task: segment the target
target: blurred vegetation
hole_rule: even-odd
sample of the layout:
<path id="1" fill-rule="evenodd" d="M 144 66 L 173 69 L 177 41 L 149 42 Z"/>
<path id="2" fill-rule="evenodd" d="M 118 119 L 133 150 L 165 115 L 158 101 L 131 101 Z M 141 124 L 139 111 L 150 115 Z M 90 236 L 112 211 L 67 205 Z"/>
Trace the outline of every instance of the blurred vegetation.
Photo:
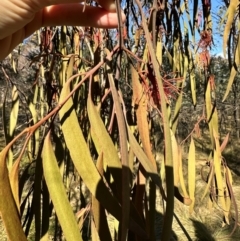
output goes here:
<path id="1" fill-rule="evenodd" d="M 239 80 L 240 43 L 239 36 L 239 0 L 222 1 L 219 9 L 211 9 L 211 1 L 136 1 L 121 2 L 127 18 L 126 24 L 119 23 L 118 31 L 76 26 L 48 27 L 41 29 L 18 46 L 6 59 L 0 62 L 1 104 L 0 151 L 0 240 L 93 240 L 123 240 L 157 240 L 239 240 L 240 233 L 238 216 L 240 201 L 238 193 L 240 189 L 239 149 L 240 145 Z M 220 34 L 223 41 L 223 53 L 227 58 L 212 54 L 215 40 Z"/>

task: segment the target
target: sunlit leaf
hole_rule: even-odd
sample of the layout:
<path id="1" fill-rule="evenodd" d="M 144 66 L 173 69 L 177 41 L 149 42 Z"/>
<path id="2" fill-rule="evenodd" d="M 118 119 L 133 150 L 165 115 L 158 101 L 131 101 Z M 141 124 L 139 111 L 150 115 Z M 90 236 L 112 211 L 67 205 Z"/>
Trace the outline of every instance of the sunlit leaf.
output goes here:
<path id="1" fill-rule="evenodd" d="M 73 211 L 67 197 L 66 191 L 62 182 L 62 179 L 54 152 L 52 147 L 51 140 L 50 131 L 45 139 L 43 148 L 42 152 L 43 170 L 44 175 L 47 187 L 57 215 L 65 237 L 68 241 L 75 240 L 82 240 L 77 224 L 76 220 L 74 216 Z"/>
<path id="2" fill-rule="evenodd" d="M 91 219 L 91 232 L 92 236 L 91 234 L 92 238 L 92 241 L 100 241 L 100 240 L 96 227 L 93 219 Z"/>
<path id="3" fill-rule="evenodd" d="M 71 97 L 62 108 L 59 113 L 64 137 L 67 146 L 69 150 L 70 154 L 75 167 L 79 174 L 90 191 L 103 206 L 114 216 L 119 220 L 121 216 L 121 209 L 119 204 L 116 198 L 112 196 L 112 195 L 106 186 L 98 171 L 95 166 L 91 156 L 90 151 L 87 145 L 80 127 L 76 113 L 74 107 Z M 60 96 L 60 102 L 64 100 L 68 95 L 70 91 L 69 85 L 65 84 Z M 134 221 L 138 222 L 141 220 L 130 220 L 130 228 L 134 228 L 132 227 Z M 143 237 L 145 232 L 142 229 L 138 229 L 138 232 L 142 232 Z M 141 223 L 139 227 L 142 227 Z"/>
<path id="4" fill-rule="evenodd" d="M 214 170 L 213 166 L 211 166 L 210 171 L 208 175 L 208 179 L 207 184 L 202 195 L 201 201 L 202 200 L 203 200 L 206 195 L 210 190 L 211 185 L 213 180 L 214 174 Z"/>
<path id="5" fill-rule="evenodd" d="M 126 124 L 120 100 L 117 89 L 115 85 L 115 83 L 112 71 L 110 64 L 107 65 L 108 78 L 113 99 L 115 107 L 115 111 L 117 120 L 119 135 L 119 142 L 121 158 L 122 166 L 122 191 L 121 202 L 122 208 L 125 212 L 122 212 L 121 223 L 120 230 L 121 228 L 121 236 L 122 240 L 126 239 L 127 237 L 128 224 L 130 219 L 129 216 L 132 215 L 134 216 L 134 220 L 137 218 L 138 214 L 134 208 L 134 206 L 133 205 L 131 209 L 130 198 L 130 175 L 128 151 L 127 135 L 127 131 Z M 118 62 L 120 62 L 120 57 L 119 55 Z"/>
<path id="6" fill-rule="evenodd" d="M 19 106 L 19 97 L 18 90 L 16 86 L 17 85 L 13 85 L 12 90 L 12 106 L 10 116 L 9 133 L 9 138 L 12 139 L 16 126 L 18 118 Z"/>
<path id="7" fill-rule="evenodd" d="M 6 164 L 6 157 L 7 153 L 4 149 L 0 154 L 0 208 L 0 212 L 7 234 L 9 240 L 12 240 L 27 241 L 27 239 L 22 228 L 19 213 L 12 193 L 9 179 L 8 174 L 8 170 Z"/>
<path id="8" fill-rule="evenodd" d="M 14 163 L 9 175 L 9 176 L 11 187 L 15 202 L 19 212 L 20 214 L 20 208 L 19 191 L 19 168 L 21 159 L 19 157 Z"/>
<path id="9" fill-rule="evenodd" d="M 173 155 L 174 169 L 174 185 L 177 187 L 179 183 L 179 158 L 178 153 L 179 155 L 178 145 L 175 137 L 172 131 L 171 132 L 171 137 L 172 145 L 172 149 L 173 153 L 175 153 L 174 157 Z"/>
<path id="10" fill-rule="evenodd" d="M 121 172 L 122 166 L 116 149 L 105 127 L 99 114 L 90 97 L 88 97 L 87 107 L 88 107 L 89 120 L 91 125 L 91 135 L 94 143 L 99 154 L 103 151 L 103 157 L 107 164 L 112 174 L 115 183 L 120 195 L 122 183 L 121 182 Z"/>
<path id="11" fill-rule="evenodd" d="M 181 91 L 178 96 L 177 99 L 174 110 L 173 118 L 172 123 L 172 129 L 173 133 L 175 133 L 177 129 L 178 121 L 179 116 L 182 105 L 183 96 L 183 92 Z M 184 59 L 183 70 L 182 69 L 183 75 L 182 73 L 183 78 L 181 83 L 179 83 L 179 85 L 182 89 L 183 88 L 185 83 L 188 67 L 188 60 L 187 56 L 184 55 Z"/>
<path id="12" fill-rule="evenodd" d="M 35 157 L 37 154 L 39 149 L 39 145 L 40 137 L 39 129 L 38 129 L 34 132 L 33 137 L 29 142 L 28 151 L 33 155 L 30 157 Z M 36 108 L 36 103 L 29 101 L 29 109 L 31 113 L 32 116 L 32 120 L 33 124 L 36 124 L 38 120 L 38 116 Z M 37 95 L 38 90 L 38 86 L 35 86 L 35 92 Z"/>
<path id="13" fill-rule="evenodd" d="M 130 144 L 134 153 L 144 168 L 146 172 L 146 175 L 150 177 L 159 188 L 162 189 L 162 185 L 160 177 L 152 164 L 142 149 L 132 133 L 129 127 L 128 128 L 128 135 Z"/>
<path id="14" fill-rule="evenodd" d="M 147 94 L 146 94 L 142 85 L 140 82 L 139 76 L 135 68 L 131 65 L 132 84 L 133 88 L 133 95 L 132 99 L 133 105 L 137 105 L 136 115 L 137 121 L 137 125 L 144 151 L 149 159 L 152 163 L 155 168 L 156 168 L 156 162 L 153 156 L 152 151 L 150 139 L 149 122 L 148 117 Z"/>
<path id="15" fill-rule="evenodd" d="M 188 182 L 189 196 L 192 201 L 192 202 L 189 208 L 189 212 L 192 213 L 194 208 L 195 201 L 195 197 L 196 177 L 196 167 L 195 146 L 194 141 L 192 136 L 191 139 L 188 156 Z"/>
<path id="16" fill-rule="evenodd" d="M 161 66 L 162 64 L 162 41 L 159 37 L 159 40 L 157 41 L 156 52 L 156 56 L 158 61 Z"/>
<path id="17" fill-rule="evenodd" d="M 209 80 L 208 82 L 205 95 L 206 109 L 208 125 L 209 125 L 210 134 L 212 146 L 213 148 L 215 145 L 214 136 L 213 132 L 216 131 L 214 132 L 218 133 L 218 119 L 216 107 L 212 105 L 211 94 L 211 88 Z"/>
<path id="18" fill-rule="evenodd" d="M 223 39 L 223 53 L 225 57 L 226 55 L 226 49 L 227 45 L 228 37 L 229 36 L 233 21 L 234 21 L 235 14 L 239 5 L 239 0 L 232 0 L 228 3 L 230 3 L 228 7 L 227 14 L 227 21 L 225 25 Z"/>
<path id="19" fill-rule="evenodd" d="M 215 172 L 218 197 L 217 197 L 221 204 L 222 209 L 225 217 L 226 222 L 229 223 L 229 216 L 228 218 L 229 213 L 227 210 L 226 206 L 226 202 L 224 196 L 224 182 L 221 169 L 221 153 L 219 141 L 219 138 L 216 132 L 214 130 L 213 135 L 214 133 L 215 143 L 215 147 L 216 145 L 214 152 L 214 168 Z"/>
<path id="20" fill-rule="evenodd" d="M 189 197 L 188 193 L 187 192 L 185 183 L 183 173 L 182 157 L 182 151 L 180 147 L 178 151 L 179 165 L 179 180 L 181 189 L 183 193 L 184 197 Z"/>
<path id="21" fill-rule="evenodd" d="M 193 104 L 196 105 L 196 82 L 194 70 L 193 68 L 190 73 L 190 77 L 191 91 L 192 96 Z"/>
<path id="22" fill-rule="evenodd" d="M 233 82 L 236 75 L 238 71 L 238 69 L 240 62 L 240 35 L 238 35 L 238 41 L 237 46 L 235 52 L 234 59 L 234 63 L 231 68 L 229 80 L 228 78 L 228 84 L 222 101 L 225 101 L 232 87 Z M 237 1 L 239 0 L 235 0 Z M 226 31 L 226 28 L 225 29 Z"/>

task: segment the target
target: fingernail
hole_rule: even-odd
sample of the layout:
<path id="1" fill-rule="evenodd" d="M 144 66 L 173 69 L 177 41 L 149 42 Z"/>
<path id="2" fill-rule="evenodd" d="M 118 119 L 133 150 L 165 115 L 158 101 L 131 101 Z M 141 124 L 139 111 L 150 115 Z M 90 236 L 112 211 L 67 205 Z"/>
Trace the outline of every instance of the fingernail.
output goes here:
<path id="1" fill-rule="evenodd" d="M 112 11 L 116 11 L 116 4 L 115 3 L 111 3 L 109 6 L 109 10 Z"/>

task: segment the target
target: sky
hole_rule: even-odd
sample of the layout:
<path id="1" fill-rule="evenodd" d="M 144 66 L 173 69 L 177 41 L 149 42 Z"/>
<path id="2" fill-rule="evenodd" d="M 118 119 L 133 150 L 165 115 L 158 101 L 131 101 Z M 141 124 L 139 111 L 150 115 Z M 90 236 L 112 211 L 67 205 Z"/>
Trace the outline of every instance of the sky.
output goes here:
<path id="1" fill-rule="evenodd" d="M 211 10 L 212 13 L 213 27 L 214 45 L 212 47 L 212 51 L 210 51 L 214 54 L 219 55 L 223 57 L 223 51 L 222 47 L 223 45 L 223 41 L 222 36 L 219 35 L 216 30 L 217 26 L 219 23 L 216 21 L 217 19 L 216 15 L 218 10 L 220 6 L 224 6 L 224 4 L 222 0 L 213 0 L 211 1 L 212 5 Z M 222 17 L 224 17 L 223 15 Z"/>
<path id="2" fill-rule="evenodd" d="M 219 16 L 217 16 L 217 15 L 219 11 L 219 7 L 224 5 L 223 0 L 209 0 L 207 1 L 211 1 L 211 13 L 213 24 L 212 22 L 213 28 L 212 27 L 213 39 L 213 43 L 211 47 L 211 52 L 212 54 L 221 55 L 223 51 L 222 50 L 222 45 L 223 41 L 222 38 L 217 30 L 217 28 L 219 24 L 218 19 L 219 21 Z M 192 19 L 193 4 L 193 0 L 191 0 L 189 1 L 190 15 Z M 198 0 L 199 4 L 200 7 L 202 3 L 202 1 L 200 0 Z M 196 41 L 198 41 L 200 37 L 196 35 Z M 201 28 L 200 28 L 202 31 L 203 20 L 201 22 Z"/>

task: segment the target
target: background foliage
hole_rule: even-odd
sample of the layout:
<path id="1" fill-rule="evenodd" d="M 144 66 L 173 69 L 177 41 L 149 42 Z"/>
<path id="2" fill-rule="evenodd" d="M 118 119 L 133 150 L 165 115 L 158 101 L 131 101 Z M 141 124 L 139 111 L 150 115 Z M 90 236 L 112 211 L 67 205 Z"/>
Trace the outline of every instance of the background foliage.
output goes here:
<path id="1" fill-rule="evenodd" d="M 119 30 L 110 30 L 76 26 L 48 27 L 41 29 L 19 46 L 10 56 L 0 63 L 1 70 L 1 106 L 2 114 L 0 166 L 0 204 L 2 239 L 7 236 L 9 240 L 180 240 L 217 240 L 221 238 L 236 241 L 240 234 L 238 217 L 240 200 L 236 194 L 240 184 L 238 162 L 239 134 L 239 48 L 239 0 L 222 1 L 219 9 L 212 9 L 211 1 L 135 1 L 121 2 L 128 21 L 123 24 L 119 18 Z M 223 58 L 212 54 L 220 37 L 223 41 Z"/>

